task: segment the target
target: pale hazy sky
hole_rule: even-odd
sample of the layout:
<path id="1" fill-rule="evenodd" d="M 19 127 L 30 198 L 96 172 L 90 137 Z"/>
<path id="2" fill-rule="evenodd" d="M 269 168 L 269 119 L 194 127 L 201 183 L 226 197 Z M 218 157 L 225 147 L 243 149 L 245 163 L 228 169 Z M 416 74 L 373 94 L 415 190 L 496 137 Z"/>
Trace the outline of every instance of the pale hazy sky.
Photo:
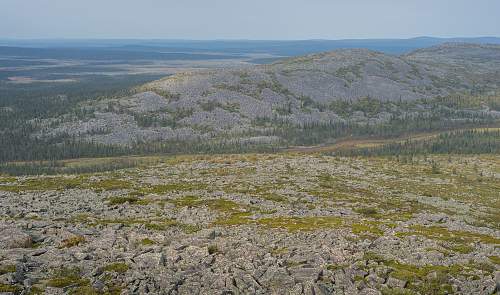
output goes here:
<path id="1" fill-rule="evenodd" d="M 421 36 L 456 37 L 483 36 L 500 36 L 500 0 L 495 0 L 0 0 L 0 38 L 158 38 L 181 39 L 330 39 L 353 38 L 403 38 Z"/>

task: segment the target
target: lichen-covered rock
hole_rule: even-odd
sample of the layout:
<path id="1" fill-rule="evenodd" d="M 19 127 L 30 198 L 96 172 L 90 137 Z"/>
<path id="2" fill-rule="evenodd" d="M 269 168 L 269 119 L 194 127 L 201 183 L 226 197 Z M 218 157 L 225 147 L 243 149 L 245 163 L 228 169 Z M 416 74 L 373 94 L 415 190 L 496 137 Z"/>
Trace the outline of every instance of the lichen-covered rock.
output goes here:
<path id="1" fill-rule="evenodd" d="M 0 217 L 1 243 L 16 241 L 16 248 L 0 247 L 0 283 L 21 292 L 33 289 L 47 294 L 84 293 L 139 294 L 143 293 L 162 294 L 342 294 L 421 293 L 493 294 L 500 277 L 499 248 L 500 232 L 491 223 L 483 222 L 484 212 L 492 212 L 498 195 L 499 163 L 496 158 L 489 155 L 431 156 L 414 159 L 411 165 L 404 165 L 396 159 L 387 158 L 337 157 L 318 154 L 279 153 L 270 154 L 217 155 L 166 157 L 152 165 L 89 175 L 26 176 L 9 179 L 8 193 L 1 193 Z M 432 175 L 429 168 L 431 159 L 441 165 L 442 173 Z M 453 174 L 453 167 L 467 178 L 467 182 Z M 488 176 L 476 181 L 477 170 Z"/>

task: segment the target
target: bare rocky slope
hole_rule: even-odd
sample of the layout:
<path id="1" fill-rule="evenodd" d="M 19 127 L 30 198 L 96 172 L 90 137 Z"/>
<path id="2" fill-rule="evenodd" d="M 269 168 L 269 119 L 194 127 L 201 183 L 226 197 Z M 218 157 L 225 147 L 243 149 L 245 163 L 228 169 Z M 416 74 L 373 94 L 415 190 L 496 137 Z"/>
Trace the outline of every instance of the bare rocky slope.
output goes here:
<path id="1" fill-rule="evenodd" d="M 421 102 L 426 100 L 455 95 L 486 96 L 495 94 L 500 85 L 500 45 L 445 44 L 440 46 L 422 49 L 400 57 L 362 49 L 348 49 L 287 59 L 273 64 L 240 68 L 199 71 L 178 74 L 139 87 L 136 94 L 118 99 L 106 99 L 82 105 L 88 115 L 84 117 L 69 115 L 44 121 L 37 137 L 51 138 L 63 135 L 77 136 L 85 140 L 108 144 L 129 145 L 137 142 L 195 140 L 203 140 L 223 137 L 242 141 L 277 142 L 287 140 L 269 131 L 279 129 L 284 125 L 295 128 L 314 125 L 328 126 L 336 123 L 375 124 L 387 122 L 392 119 L 419 115 L 432 116 L 435 108 Z M 467 111 L 467 115 L 450 110 L 446 113 L 455 119 L 461 119 L 475 115 L 485 117 L 499 117 L 499 112 L 483 104 Z M 353 107 L 359 101 L 367 102 L 361 108 Z M 379 107 L 374 107 L 374 100 Z"/>
<path id="2" fill-rule="evenodd" d="M 384 294 L 497 294 L 500 289 L 500 236 L 498 204 L 500 158 L 496 155 L 416 157 L 405 163 L 385 158 L 349 158 L 281 153 L 208 156 L 185 156 L 165 158 L 156 165 L 98 174 L 0 178 L 0 293 L 5 294 L 319 294 Z M 437 174 L 432 164 L 440 168 Z"/>

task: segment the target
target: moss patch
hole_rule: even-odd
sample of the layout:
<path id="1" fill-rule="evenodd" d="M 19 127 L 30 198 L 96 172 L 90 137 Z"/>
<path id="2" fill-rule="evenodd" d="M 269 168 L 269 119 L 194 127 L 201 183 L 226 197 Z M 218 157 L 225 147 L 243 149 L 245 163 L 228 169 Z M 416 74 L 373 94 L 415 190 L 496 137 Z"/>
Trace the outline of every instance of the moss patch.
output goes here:
<path id="1" fill-rule="evenodd" d="M 365 223 L 356 223 L 351 225 L 352 232 L 358 235 L 367 234 L 373 235 L 376 236 L 382 236 L 384 233 L 377 225 L 376 223 L 371 223 L 367 222 Z"/>
<path id="2" fill-rule="evenodd" d="M 148 238 L 144 238 L 146 239 L 142 239 L 140 243 L 140 244 L 144 246 L 148 246 L 155 245 L 156 243 L 156 242 Z"/>
<path id="3" fill-rule="evenodd" d="M 219 249 L 218 249 L 217 245 L 209 245 L 207 248 L 208 254 L 211 255 L 219 253 Z"/>
<path id="4" fill-rule="evenodd" d="M 430 239 L 459 244 L 469 244 L 475 242 L 479 242 L 487 244 L 500 244 L 500 239 L 487 235 L 464 231 L 450 231 L 448 228 L 439 226 L 431 226 L 427 227 L 419 225 L 415 225 L 417 226 L 412 226 L 408 232 L 400 232 L 395 235 L 402 237 L 413 235 L 418 235 L 423 236 Z"/>
<path id="5" fill-rule="evenodd" d="M 70 189 L 92 189 L 98 192 L 109 190 L 128 189 L 132 188 L 134 186 L 130 182 L 118 179 L 103 179 L 95 181 L 91 180 L 89 176 L 67 177 L 57 176 L 59 177 L 41 177 L 24 180 L 15 185 L 4 185 L 0 186 L 0 190 L 5 191 L 9 191 L 19 193 L 25 191 L 44 191 L 55 190 L 60 191 Z"/>
<path id="6" fill-rule="evenodd" d="M 500 265 L 500 256 L 489 256 L 488 258 L 494 263 L 498 265 Z"/>
<path id="7" fill-rule="evenodd" d="M 70 286 L 89 286 L 89 279 L 83 279 L 80 275 L 80 270 L 77 268 L 67 269 L 69 268 L 61 268 L 53 272 L 53 276 L 46 282 L 47 286 L 57 288 L 64 288 Z"/>
<path id="8" fill-rule="evenodd" d="M 483 264 L 472 263 L 468 264 L 440 265 L 414 265 L 397 262 L 399 261 L 386 259 L 382 256 L 372 252 L 365 252 L 363 259 L 383 264 L 390 269 L 389 275 L 394 278 L 405 281 L 409 284 L 406 287 L 407 290 L 421 294 L 449 294 L 453 292 L 450 281 L 451 277 L 474 277 L 477 271 L 481 271 L 490 274 L 494 271 L 494 267 L 488 264 Z M 393 294 L 389 292 L 383 294 Z"/>
<path id="9" fill-rule="evenodd" d="M 17 293 L 17 292 L 21 291 L 21 287 L 20 287 L 16 285 L 8 285 L 0 283 L 0 292 L 4 292 L 8 293 L 9 292 Z"/>
<path id="10" fill-rule="evenodd" d="M 108 205 L 119 205 L 127 203 L 131 204 L 135 204 L 139 203 L 140 199 L 138 197 L 134 196 L 115 196 L 117 197 L 112 197 L 108 199 Z"/>
<path id="11" fill-rule="evenodd" d="M 111 272 L 120 273 L 124 273 L 128 271 L 129 270 L 129 266 L 125 263 L 117 262 L 119 263 L 115 263 L 109 264 L 108 265 L 104 267 L 104 271 Z"/>
<path id="12" fill-rule="evenodd" d="M 173 200 L 171 200 L 171 204 L 172 203 L 177 207 L 195 207 L 200 205 L 204 202 L 198 197 L 194 196 L 184 196 L 184 197 Z"/>
<path id="13" fill-rule="evenodd" d="M 120 224 L 124 226 L 144 225 L 147 229 L 154 230 L 165 230 L 168 228 L 176 226 L 182 226 L 182 224 L 172 219 L 166 218 L 154 218 L 144 219 L 130 218 L 108 219 L 101 219 L 90 216 L 84 215 L 79 215 L 72 218 L 70 222 L 87 224 L 89 226 Z"/>
<path id="14" fill-rule="evenodd" d="M 16 266 L 14 265 L 3 265 L 1 266 L 0 267 L 0 275 L 6 274 L 9 273 L 14 273 L 16 270 Z"/>

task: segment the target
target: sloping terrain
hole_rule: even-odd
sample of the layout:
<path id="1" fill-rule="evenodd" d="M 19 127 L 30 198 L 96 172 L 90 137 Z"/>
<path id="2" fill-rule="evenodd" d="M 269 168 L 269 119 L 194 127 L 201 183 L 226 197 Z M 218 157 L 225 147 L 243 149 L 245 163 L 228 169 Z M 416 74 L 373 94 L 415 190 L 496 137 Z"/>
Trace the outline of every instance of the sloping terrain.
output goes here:
<path id="1" fill-rule="evenodd" d="M 213 156 L 183 156 L 157 159 L 156 164 L 111 172 L 77 175 L 0 177 L 0 292 L 33 294 L 359 294 L 494 294 L 500 279 L 500 221 L 499 216 L 500 164 L 498 155 L 421 156 L 398 159 L 382 157 L 364 158 L 347 158 L 313 154 L 284 153 Z"/>
<path id="2" fill-rule="evenodd" d="M 418 118 L 421 122 L 430 118 L 456 125 L 476 118 L 475 122 L 494 121 L 500 117 L 497 90 L 500 85 L 500 47 L 494 45 L 446 44 L 440 46 L 419 50 L 403 56 L 394 56 L 372 51 L 359 49 L 340 50 L 284 60 L 274 64 L 233 69 L 208 70 L 178 74 L 137 88 L 134 96 L 90 102 L 81 106 L 89 115 L 76 118 L 72 114 L 42 121 L 37 136 L 41 138 L 54 138 L 60 136 L 77 136 L 83 140 L 107 144 L 132 145 L 143 142 L 206 141 L 210 139 L 230 139 L 242 142 L 296 144 L 288 133 L 291 128 L 307 134 L 307 128 L 321 128 L 332 130 L 339 124 L 359 126 L 387 124 L 395 120 L 403 121 Z M 328 139 L 324 136 L 316 141 Z"/>
<path id="3" fill-rule="evenodd" d="M 291 59 L 264 66 L 183 73 L 138 87 L 128 94 L 84 100 L 77 109 L 53 117 L 33 120 L 28 144 L 12 145 L 11 154 L 39 155 L 48 159 L 106 156 L 174 151 L 183 153 L 196 152 L 242 151 L 248 145 L 279 147 L 305 144 L 282 153 L 262 154 L 165 156 L 90 158 L 82 160 L 2 163 L 0 179 L 0 291 L 16 294 L 425 294 L 493 294 L 500 290 L 499 157 L 500 97 L 498 93 L 498 47 L 455 44 L 421 50 L 399 57 L 363 50 L 343 50 Z M 25 174 L 56 174 L 51 176 L 21 176 Z M 331 140 L 334 144 L 311 147 Z M 14 137 L 1 136 L 0 143 Z"/>

